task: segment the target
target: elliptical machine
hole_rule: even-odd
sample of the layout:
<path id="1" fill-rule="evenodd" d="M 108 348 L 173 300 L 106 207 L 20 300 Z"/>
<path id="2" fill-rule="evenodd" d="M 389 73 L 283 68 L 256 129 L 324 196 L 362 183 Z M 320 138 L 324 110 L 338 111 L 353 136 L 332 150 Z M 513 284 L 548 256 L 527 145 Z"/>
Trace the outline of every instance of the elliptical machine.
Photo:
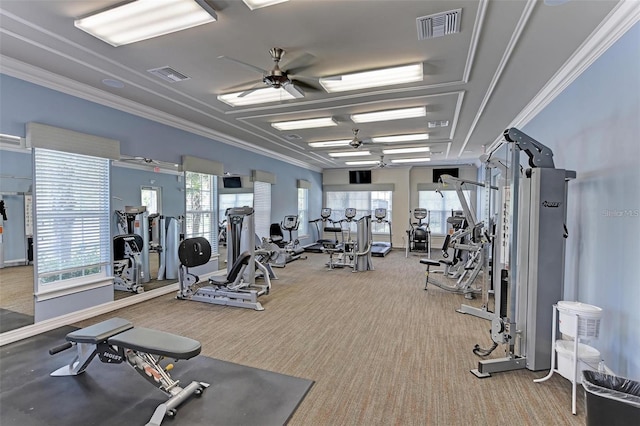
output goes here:
<path id="1" fill-rule="evenodd" d="M 293 238 L 293 230 L 297 231 L 299 226 L 299 219 L 297 215 L 287 215 L 280 224 L 275 223 L 271 224 L 270 231 L 270 241 L 285 251 L 285 264 L 300 259 L 306 259 L 306 257 L 301 257 L 305 250 L 305 249 L 299 246 L 299 240 Z M 285 242 L 282 232 L 282 230 L 288 231 L 289 235 L 289 240 Z"/>

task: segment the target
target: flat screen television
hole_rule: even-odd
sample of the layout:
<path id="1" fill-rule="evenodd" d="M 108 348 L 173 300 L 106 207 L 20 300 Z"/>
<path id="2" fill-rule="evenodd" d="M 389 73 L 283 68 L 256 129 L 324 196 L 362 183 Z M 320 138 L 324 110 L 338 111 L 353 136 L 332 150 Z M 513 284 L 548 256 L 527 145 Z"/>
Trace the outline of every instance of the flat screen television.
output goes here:
<path id="1" fill-rule="evenodd" d="M 349 184 L 371 184 L 371 170 L 350 170 L 349 173 Z"/>
<path id="2" fill-rule="evenodd" d="M 237 176 L 233 177 L 223 177 L 223 187 L 226 188 L 241 188 L 242 186 L 241 177 Z"/>
<path id="3" fill-rule="evenodd" d="M 435 183 L 439 183 L 440 181 L 440 177 L 443 175 L 449 175 L 453 177 L 459 177 L 459 169 L 457 168 L 441 168 L 437 169 L 433 169 L 433 178 L 432 182 Z"/>

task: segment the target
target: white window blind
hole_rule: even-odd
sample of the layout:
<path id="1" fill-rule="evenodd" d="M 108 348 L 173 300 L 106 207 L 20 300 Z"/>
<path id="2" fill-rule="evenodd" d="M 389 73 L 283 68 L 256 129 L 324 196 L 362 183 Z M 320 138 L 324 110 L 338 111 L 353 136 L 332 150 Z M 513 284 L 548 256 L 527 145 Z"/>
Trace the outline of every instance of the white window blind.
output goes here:
<path id="1" fill-rule="evenodd" d="M 92 275 L 107 275 L 107 267 L 110 263 L 110 248 L 109 159 L 63 152 L 34 148 L 35 171 L 34 188 L 36 239 L 36 268 L 39 286 Z"/>
<path id="2" fill-rule="evenodd" d="M 308 194 L 309 190 L 306 188 L 298 188 L 298 215 L 299 219 L 298 236 L 308 235 L 308 223 L 309 219 L 308 204 Z"/>
<path id="3" fill-rule="evenodd" d="M 271 222 L 271 184 L 266 182 L 254 181 L 254 206 L 253 206 L 255 213 L 255 232 L 260 237 L 269 237 L 269 229 Z"/>
<path id="4" fill-rule="evenodd" d="M 185 172 L 186 192 L 186 237 L 204 237 L 211 243 L 212 253 L 218 253 L 218 241 L 217 194 L 217 177 L 208 174 L 192 172 Z"/>
<path id="5" fill-rule="evenodd" d="M 351 228 L 352 232 L 356 230 L 356 224 L 355 220 L 367 215 L 372 215 L 372 233 L 388 233 L 389 230 L 386 223 L 379 223 L 375 221 L 374 213 L 376 208 L 385 208 L 387 212 L 386 220 L 392 222 L 392 201 L 393 191 L 327 191 L 325 196 L 326 198 L 325 206 L 332 209 L 331 220 L 338 221 L 345 218 L 344 213 L 346 208 L 356 208 L 356 216 L 351 224 Z M 344 229 L 347 229 L 346 224 L 343 224 Z"/>
<path id="6" fill-rule="evenodd" d="M 432 190 L 430 191 L 419 191 L 419 207 L 427 209 L 430 213 L 430 222 L 429 226 L 432 234 L 439 235 L 446 235 L 448 231 L 446 221 L 453 211 L 463 210 L 458 196 L 456 190 L 441 190 L 441 195 Z M 469 204 L 471 194 L 470 190 L 464 190 L 463 193 L 466 199 Z"/>

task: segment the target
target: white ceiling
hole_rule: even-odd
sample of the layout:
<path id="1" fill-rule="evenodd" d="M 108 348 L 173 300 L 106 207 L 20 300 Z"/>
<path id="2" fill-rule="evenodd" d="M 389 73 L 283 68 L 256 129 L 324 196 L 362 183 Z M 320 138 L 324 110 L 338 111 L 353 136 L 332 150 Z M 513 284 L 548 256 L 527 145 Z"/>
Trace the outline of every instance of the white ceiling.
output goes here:
<path id="1" fill-rule="evenodd" d="M 252 11 L 240 0 L 210 1 L 218 16 L 218 21 L 184 31 L 115 48 L 74 27 L 73 19 L 121 2 L 101 0 L 81 1 L 1 1 L 0 8 L 2 71 L 15 76 L 36 75 L 78 95 L 183 127 L 230 143 L 253 146 L 258 151 L 316 169 L 344 167 L 344 159 L 329 158 L 327 149 L 310 149 L 306 142 L 352 138 L 352 128 L 360 128 L 360 138 L 429 131 L 433 164 L 467 163 L 480 157 L 484 145 L 490 144 L 503 132 L 619 4 L 613 0 L 574 0 L 554 7 L 542 1 L 323 0 L 295 0 Z M 282 69 L 298 58 L 314 58 L 300 75 L 304 82 L 320 87 L 313 78 L 420 62 L 425 65 L 423 82 L 331 94 L 322 91 L 308 91 L 303 99 L 235 108 L 217 100 L 217 95 L 251 87 L 262 76 L 246 67 L 218 58 L 221 54 L 270 71 L 273 65 L 268 50 L 274 46 L 286 49 Z M 428 40 L 417 40 L 416 17 L 462 8 L 460 33 Z M 413 106 L 427 106 L 427 118 L 356 124 L 350 121 L 350 114 Z M 332 116 L 340 123 L 330 128 L 278 132 L 270 122 Z M 146 70 L 167 65 L 192 78 L 171 84 L 150 74 Z M 427 130 L 427 121 L 449 120 L 449 127 Z M 101 82 L 108 77 L 125 83 L 122 89 L 110 88 Z M 365 144 L 377 160 L 380 144 Z M 131 147 L 130 155 L 145 155 Z M 415 143 L 392 146 L 425 145 Z"/>

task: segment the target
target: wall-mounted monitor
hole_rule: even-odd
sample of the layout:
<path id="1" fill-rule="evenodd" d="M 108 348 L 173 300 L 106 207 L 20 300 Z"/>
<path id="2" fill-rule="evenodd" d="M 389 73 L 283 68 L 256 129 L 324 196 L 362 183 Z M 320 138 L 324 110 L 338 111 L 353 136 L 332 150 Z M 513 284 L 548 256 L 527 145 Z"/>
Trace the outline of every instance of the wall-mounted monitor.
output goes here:
<path id="1" fill-rule="evenodd" d="M 459 176 L 459 168 L 440 168 L 436 169 L 433 169 L 433 178 L 432 182 L 435 183 L 439 183 L 440 181 L 440 177 L 443 175 L 450 175 L 450 176 L 458 178 Z"/>
<path id="2" fill-rule="evenodd" d="M 371 184 L 371 170 L 350 170 L 349 173 L 349 184 Z"/>
<path id="3" fill-rule="evenodd" d="M 236 176 L 234 177 L 223 177 L 223 187 L 226 188 L 242 188 L 241 176 Z"/>

